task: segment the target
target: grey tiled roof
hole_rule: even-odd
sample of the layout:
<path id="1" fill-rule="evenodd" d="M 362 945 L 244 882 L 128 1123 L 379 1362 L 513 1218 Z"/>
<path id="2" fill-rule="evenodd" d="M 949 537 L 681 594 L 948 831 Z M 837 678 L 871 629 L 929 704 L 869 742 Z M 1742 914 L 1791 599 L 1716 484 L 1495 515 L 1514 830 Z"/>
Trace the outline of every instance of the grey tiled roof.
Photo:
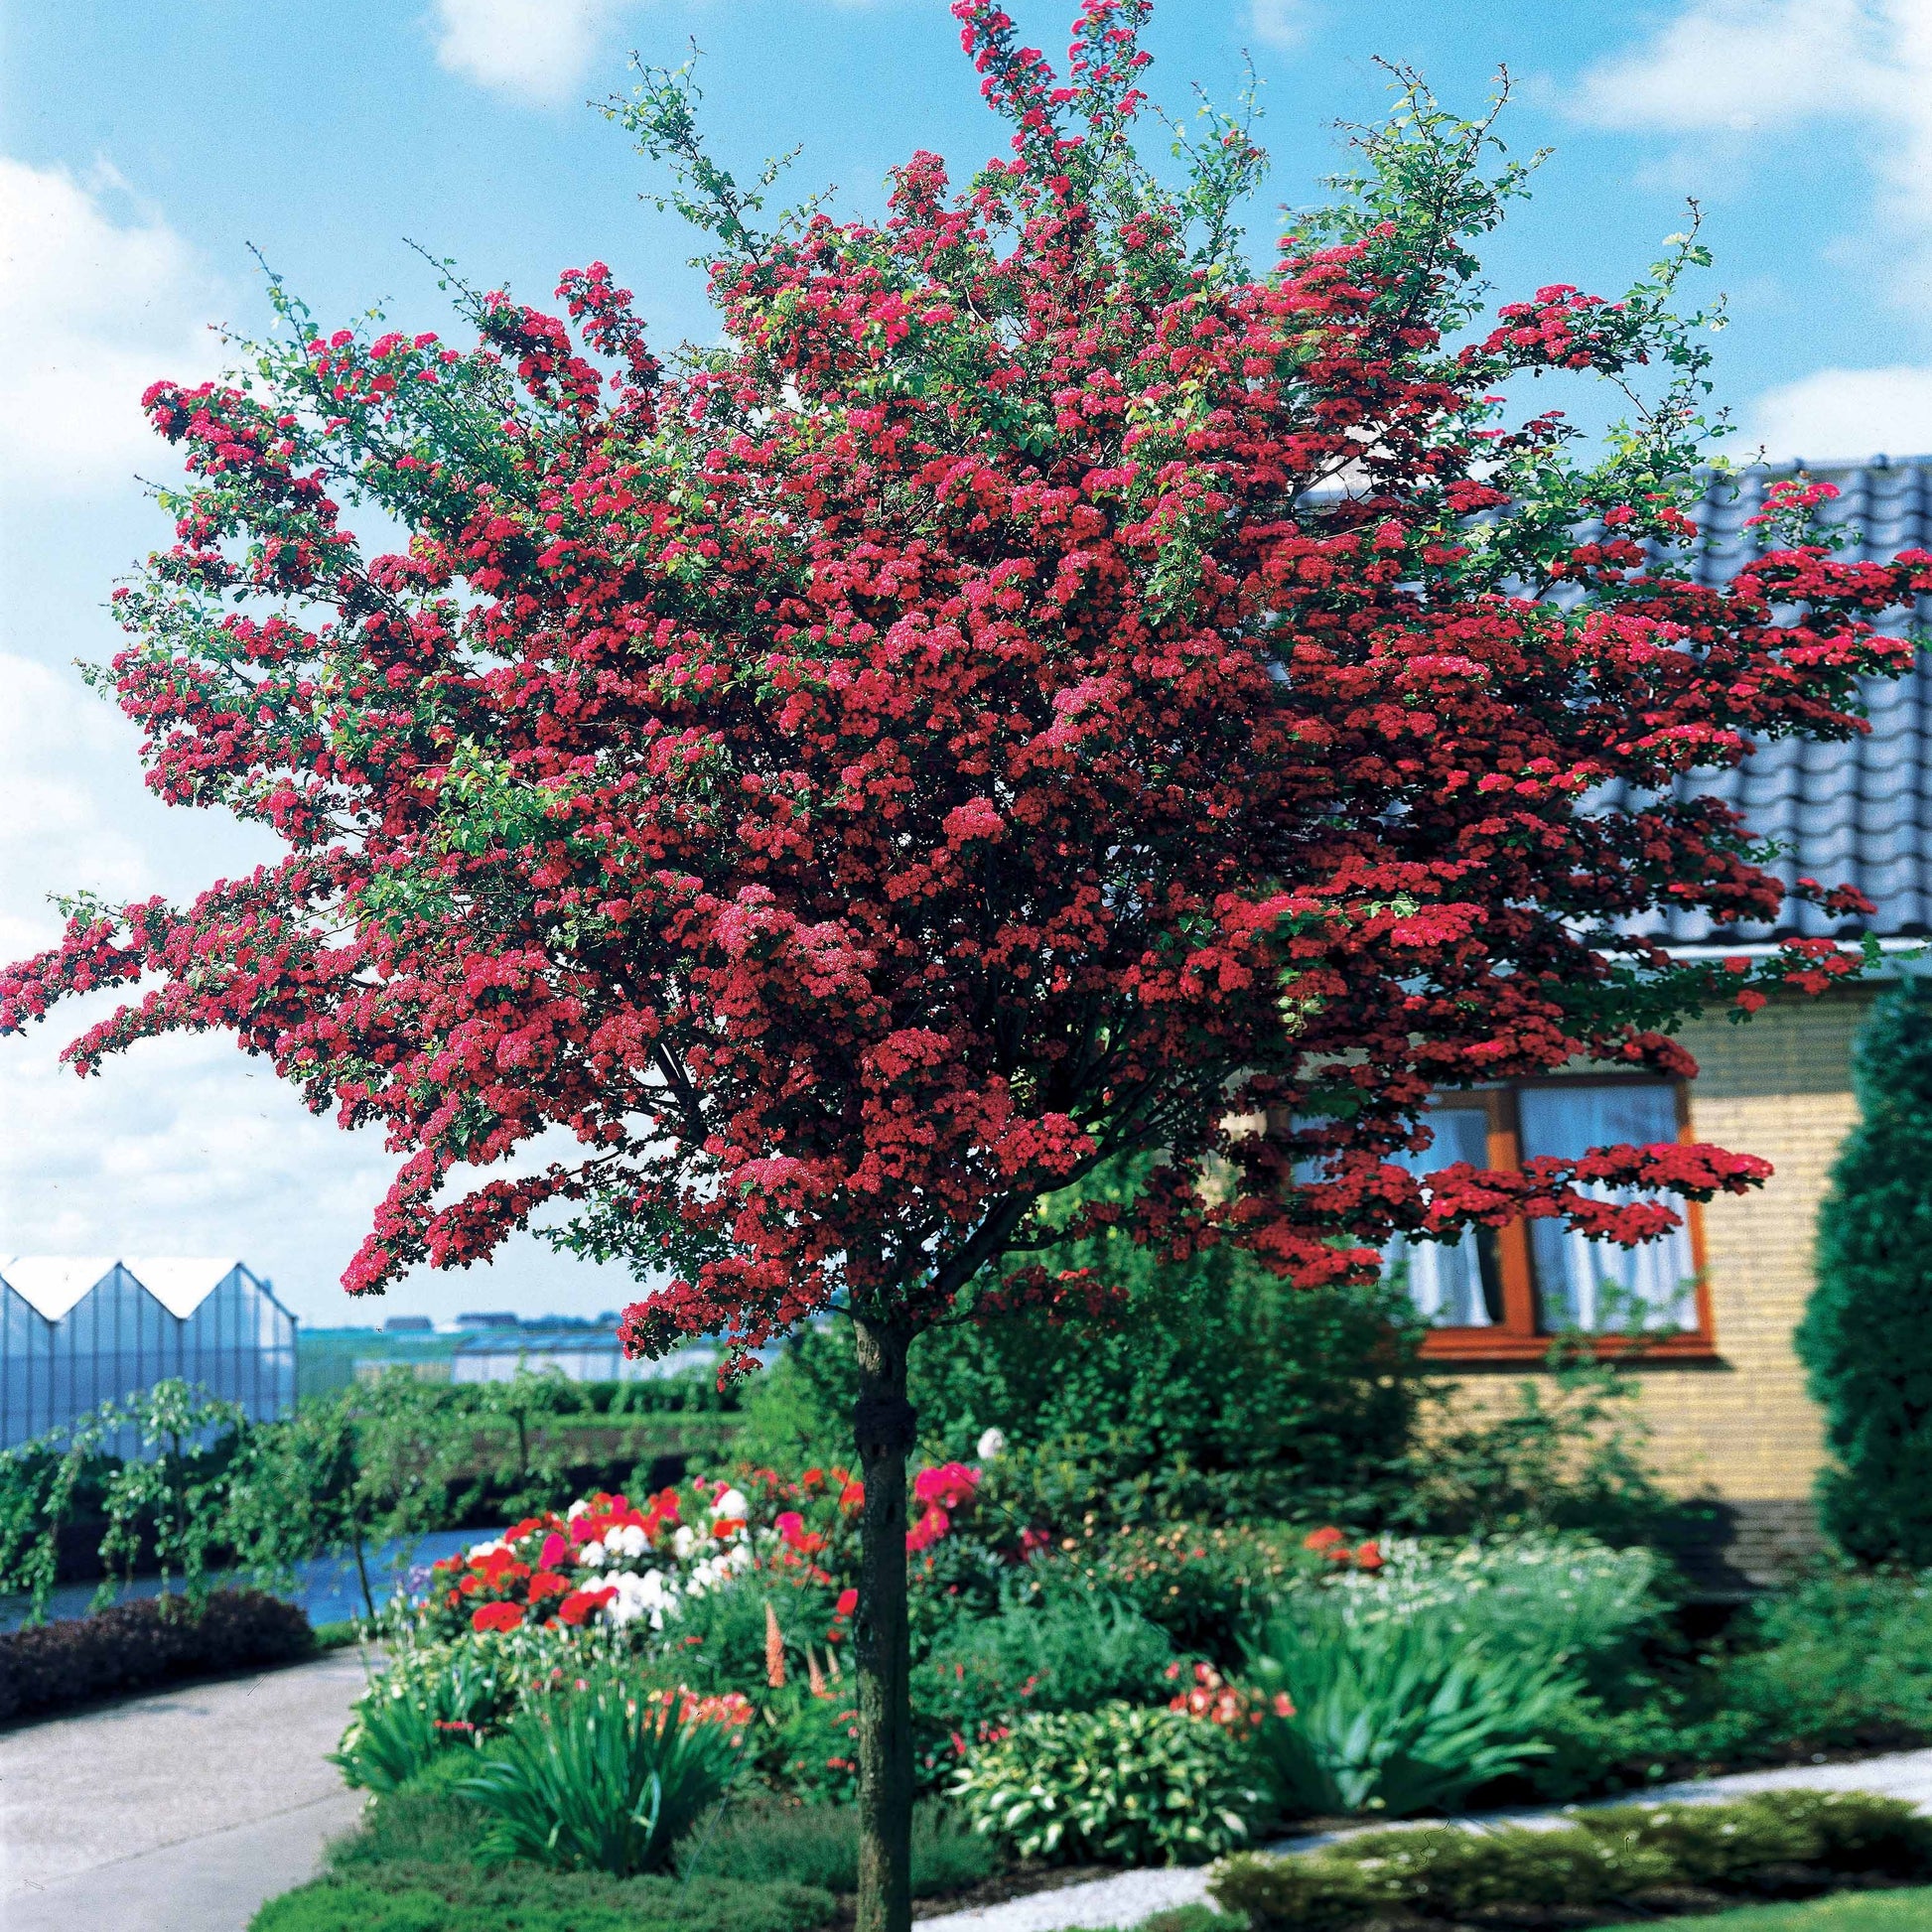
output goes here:
<path id="1" fill-rule="evenodd" d="M 1920 669 L 1898 681 L 1871 680 L 1863 689 L 1871 733 L 1846 743 L 1783 741 L 1765 745 L 1735 769 L 1698 773 L 1679 782 L 1682 793 L 1715 793 L 1741 811 L 1752 832 L 1788 848 L 1771 869 L 1789 883 L 1801 875 L 1861 888 L 1878 906 L 1872 919 L 1830 920 L 1808 905 L 1788 904 L 1783 924 L 1719 930 L 1703 912 L 1670 914 L 1646 923 L 1646 929 L 1684 944 L 1719 939 L 1760 940 L 1787 935 L 1856 936 L 1868 928 L 1881 937 L 1932 933 L 1932 672 L 1922 659 Z M 1932 458 L 1878 459 L 1861 466 L 1806 465 L 1806 476 L 1838 484 L 1840 496 L 1820 506 L 1821 521 L 1855 526 L 1860 540 L 1838 554 L 1852 559 L 1888 560 L 1904 549 L 1932 546 Z M 1697 515 L 1707 537 L 1693 573 L 1701 583 L 1725 583 L 1756 550 L 1743 521 L 1760 506 L 1766 484 L 1793 472 L 1788 463 L 1715 480 Z M 1623 803 L 1630 794 L 1615 786 L 1601 794 L 1605 804 Z M 1932 621 L 1932 599 L 1917 614 Z"/>

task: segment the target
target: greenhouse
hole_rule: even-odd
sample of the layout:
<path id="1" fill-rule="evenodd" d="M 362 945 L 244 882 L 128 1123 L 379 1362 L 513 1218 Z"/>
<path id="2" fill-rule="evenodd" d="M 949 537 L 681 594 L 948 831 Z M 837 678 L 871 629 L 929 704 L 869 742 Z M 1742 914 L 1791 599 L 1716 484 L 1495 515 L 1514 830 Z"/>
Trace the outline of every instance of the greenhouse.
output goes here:
<path id="1" fill-rule="evenodd" d="M 15 1257 L 0 1260 L 0 1449 L 31 1440 L 111 1399 L 123 1399 L 166 1379 L 181 1378 L 215 1397 L 238 1403 L 252 1420 L 274 1419 L 293 1411 L 296 1389 L 296 1318 L 276 1298 L 270 1283 L 233 1258 Z M 119 1452 L 133 1452 L 137 1444 L 116 1443 Z"/>

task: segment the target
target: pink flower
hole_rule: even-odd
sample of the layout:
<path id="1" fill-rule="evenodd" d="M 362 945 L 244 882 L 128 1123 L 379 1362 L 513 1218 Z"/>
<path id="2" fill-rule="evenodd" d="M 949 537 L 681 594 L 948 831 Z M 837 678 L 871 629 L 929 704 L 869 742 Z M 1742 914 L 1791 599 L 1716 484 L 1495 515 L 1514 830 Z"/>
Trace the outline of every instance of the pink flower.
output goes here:
<path id="1" fill-rule="evenodd" d="M 568 1560 L 570 1547 L 565 1537 L 553 1531 L 545 1539 L 538 1560 L 538 1569 L 544 1571 L 553 1571 Z"/>

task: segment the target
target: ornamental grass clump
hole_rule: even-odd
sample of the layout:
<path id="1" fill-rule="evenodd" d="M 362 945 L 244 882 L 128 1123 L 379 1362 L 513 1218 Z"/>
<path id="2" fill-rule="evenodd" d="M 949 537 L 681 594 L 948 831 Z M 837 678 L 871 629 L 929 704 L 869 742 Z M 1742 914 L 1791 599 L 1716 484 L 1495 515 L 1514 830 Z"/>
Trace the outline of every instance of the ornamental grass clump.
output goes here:
<path id="1" fill-rule="evenodd" d="M 1286 1810 L 1310 1816 L 1372 1811 L 1391 1817 L 1455 1806 L 1474 1787 L 1518 1769 L 1550 1749 L 1537 1734 L 1563 1708 L 1577 1686 L 1562 1658 L 1471 1642 L 1441 1609 L 1355 1624 L 1328 1607 L 1332 1598 L 1294 1596 L 1267 1621 L 1251 1644 L 1242 1680 L 1258 1698 L 1255 1739 Z"/>
<path id="2" fill-rule="evenodd" d="M 741 1764 L 742 1730 L 751 1714 L 743 1700 L 694 1700 L 674 1692 L 647 1692 L 618 1677 L 606 1677 L 521 1710 L 474 1775 L 455 1788 L 486 1813 L 490 1826 L 483 1842 L 483 1854 L 623 1876 L 667 1865 L 679 1841 L 730 1788 Z"/>

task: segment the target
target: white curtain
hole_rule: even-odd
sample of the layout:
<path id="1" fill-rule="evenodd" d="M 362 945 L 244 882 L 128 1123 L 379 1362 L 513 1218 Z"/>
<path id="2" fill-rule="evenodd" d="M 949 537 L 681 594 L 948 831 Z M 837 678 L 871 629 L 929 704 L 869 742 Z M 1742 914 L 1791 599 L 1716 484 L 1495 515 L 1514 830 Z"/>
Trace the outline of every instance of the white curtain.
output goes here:
<path id="1" fill-rule="evenodd" d="M 1434 1327 L 1485 1327 L 1494 1324 L 1484 1293 L 1477 1234 L 1469 1229 L 1454 1244 L 1397 1236 L 1384 1251 L 1384 1278 L 1406 1265 L 1406 1290 L 1421 1315 Z M 1486 1112 L 1466 1107 L 1432 1110 L 1426 1119 L 1435 1136 L 1432 1146 L 1420 1153 L 1400 1153 L 1389 1156 L 1390 1162 L 1420 1175 L 1463 1161 L 1479 1169 L 1488 1167 Z"/>
<path id="2" fill-rule="evenodd" d="M 1687 1226 L 1629 1250 L 1607 1241 L 1589 1239 L 1555 1220 L 1541 1219 L 1528 1223 L 1544 1328 L 1615 1333 L 1693 1328 L 1696 1324 L 1695 1268 Z M 1594 1148 L 1626 1144 L 1644 1146 L 1678 1139 L 1675 1090 L 1659 1083 L 1558 1083 L 1521 1090 L 1519 1106 L 1523 1156 L 1574 1159 Z M 1648 1197 L 1636 1190 L 1589 1183 L 1579 1189 L 1600 1200 L 1625 1202 Z M 1668 1193 L 1661 1198 L 1682 1213 L 1684 1201 Z"/>

